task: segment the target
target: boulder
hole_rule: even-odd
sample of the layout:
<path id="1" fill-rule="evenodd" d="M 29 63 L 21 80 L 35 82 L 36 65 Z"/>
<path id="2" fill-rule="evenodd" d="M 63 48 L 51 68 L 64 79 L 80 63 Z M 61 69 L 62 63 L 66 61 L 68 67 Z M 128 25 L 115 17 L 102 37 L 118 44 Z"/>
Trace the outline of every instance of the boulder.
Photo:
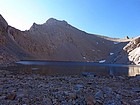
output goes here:
<path id="1" fill-rule="evenodd" d="M 126 45 L 123 49 L 124 50 L 128 53 L 129 62 L 130 61 L 134 63 L 134 64 L 139 65 L 140 63 L 140 36 L 134 39 Z"/>
<path id="2" fill-rule="evenodd" d="M 129 53 L 130 52 L 134 50 L 136 48 L 140 46 L 140 36 L 136 38 L 135 38 L 126 45 L 123 49 L 124 50 Z"/>

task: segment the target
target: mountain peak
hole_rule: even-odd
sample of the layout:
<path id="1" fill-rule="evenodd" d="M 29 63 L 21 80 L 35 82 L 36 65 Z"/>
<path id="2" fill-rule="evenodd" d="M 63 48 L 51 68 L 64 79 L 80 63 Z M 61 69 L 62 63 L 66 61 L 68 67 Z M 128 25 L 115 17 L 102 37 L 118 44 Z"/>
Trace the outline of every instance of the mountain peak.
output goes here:
<path id="1" fill-rule="evenodd" d="M 60 24 L 58 23 L 65 24 L 69 24 L 64 20 L 60 21 L 62 20 L 58 20 L 54 18 L 49 18 L 46 22 L 46 24 Z"/>
<path id="2" fill-rule="evenodd" d="M 46 26 L 51 25 L 56 25 L 67 26 L 69 24 L 64 20 L 58 20 L 54 18 L 50 18 L 43 24 L 37 24 L 34 22 L 30 29 L 31 30 L 33 31 L 37 29 L 38 26 L 45 26 L 48 25 Z"/>
<path id="3" fill-rule="evenodd" d="M 34 22 L 30 29 L 31 30 L 35 30 L 38 25 L 39 24 L 37 24 Z"/>
<path id="4" fill-rule="evenodd" d="M 54 18 L 49 18 L 46 22 L 46 23 L 48 22 L 52 23 L 50 22 L 57 22 L 58 20 Z"/>

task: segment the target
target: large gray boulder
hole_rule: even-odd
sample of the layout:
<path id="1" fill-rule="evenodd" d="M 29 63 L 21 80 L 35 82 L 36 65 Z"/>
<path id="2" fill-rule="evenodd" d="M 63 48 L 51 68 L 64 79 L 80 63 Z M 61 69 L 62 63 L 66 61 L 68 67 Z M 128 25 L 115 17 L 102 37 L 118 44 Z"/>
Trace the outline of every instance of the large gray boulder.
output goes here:
<path id="1" fill-rule="evenodd" d="M 134 64 L 139 65 L 140 65 L 140 36 L 138 37 L 137 37 L 127 44 L 123 49 L 124 50 L 128 53 L 128 56 L 129 60 L 133 62 Z"/>

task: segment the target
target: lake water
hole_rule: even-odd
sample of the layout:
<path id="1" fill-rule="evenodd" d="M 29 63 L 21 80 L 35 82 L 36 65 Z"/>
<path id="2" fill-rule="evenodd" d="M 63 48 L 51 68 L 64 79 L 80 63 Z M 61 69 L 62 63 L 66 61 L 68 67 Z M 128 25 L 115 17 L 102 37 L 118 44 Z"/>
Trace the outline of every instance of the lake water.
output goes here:
<path id="1" fill-rule="evenodd" d="M 46 74 L 50 75 L 65 74 L 65 75 L 80 74 L 86 72 L 90 73 L 89 72 L 93 73 L 97 75 L 121 75 L 134 76 L 140 74 L 140 66 L 133 65 L 129 65 L 113 64 L 102 64 L 90 62 L 74 62 L 56 61 L 20 61 L 15 63 L 18 65 L 15 67 L 10 67 L 8 68 L 17 72 L 34 73 L 48 75 Z"/>

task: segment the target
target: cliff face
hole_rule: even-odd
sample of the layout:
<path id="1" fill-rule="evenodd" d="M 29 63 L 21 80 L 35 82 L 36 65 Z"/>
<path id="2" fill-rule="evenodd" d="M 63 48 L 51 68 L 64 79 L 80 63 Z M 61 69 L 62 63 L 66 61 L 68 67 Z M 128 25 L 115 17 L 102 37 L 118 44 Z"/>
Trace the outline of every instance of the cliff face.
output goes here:
<path id="1" fill-rule="evenodd" d="M 4 18 L 0 15 L 0 45 L 4 44 L 5 42 L 5 36 L 8 25 Z"/>
<path id="2" fill-rule="evenodd" d="M 0 32 L 1 34 L 5 32 L 8 26 L 8 24 L 4 18 L 3 18 L 1 14 L 0 15 Z"/>
<path id="3" fill-rule="evenodd" d="M 126 45 L 123 49 L 128 53 L 128 57 L 131 62 L 137 65 L 140 65 L 140 36 L 134 39 Z"/>
<path id="4" fill-rule="evenodd" d="M 6 42 L 7 42 L 6 38 L 8 25 L 4 18 L 0 15 L 0 64 L 10 61 L 8 62 L 16 60 L 15 59 L 11 54 L 7 52 L 9 51 L 6 49 Z"/>

